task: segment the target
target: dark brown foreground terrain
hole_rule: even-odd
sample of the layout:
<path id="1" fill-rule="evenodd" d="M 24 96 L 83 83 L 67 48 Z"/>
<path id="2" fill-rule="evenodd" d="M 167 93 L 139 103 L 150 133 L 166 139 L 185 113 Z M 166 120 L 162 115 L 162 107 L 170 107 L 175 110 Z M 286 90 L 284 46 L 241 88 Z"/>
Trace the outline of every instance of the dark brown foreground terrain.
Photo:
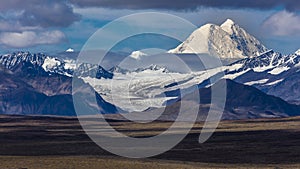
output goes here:
<path id="1" fill-rule="evenodd" d="M 129 159 L 118 157 L 100 148 L 94 143 L 89 138 L 82 130 L 76 118 L 41 117 L 9 116 L 0 116 L 0 169 L 17 169 L 21 168 L 36 169 L 56 169 L 107 168 L 300 168 L 300 117 L 277 119 L 269 119 L 230 121 L 221 122 L 217 130 L 209 140 L 203 144 L 198 144 L 198 139 L 202 124 L 197 123 L 187 137 L 178 145 L 171 150 L 165 153 L 155 157 L 147 159 Z M 155 135 L 166 129 L 172 123 L 168 122 L 155 122 L 147 125 L 128 122 L 116 122 L 110 122 L 114 127 L 128 135 L 136 137 L 141 137 Z"/>

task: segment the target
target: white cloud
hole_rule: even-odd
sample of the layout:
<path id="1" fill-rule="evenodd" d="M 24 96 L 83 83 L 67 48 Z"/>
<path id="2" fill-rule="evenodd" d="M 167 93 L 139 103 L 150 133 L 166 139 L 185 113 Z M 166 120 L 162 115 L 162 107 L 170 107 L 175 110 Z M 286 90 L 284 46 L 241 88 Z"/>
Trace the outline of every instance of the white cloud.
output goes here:
<path id="1" fill-rule="evenodd" d="M 284 10 L 284 11 L 279 12 L 274 14 L 265 20 L 262 25 L 263 30 L 267 33 L 269 33 L 273 35 L 282 36 L 289 36 L 300 35 L 300 16 L 295 13 L 289 12 Z"/>
<path id="2" fill-rule="evenodd" d="M 4 45 L 8 47 L 18 48 L 29 47 L 38 45 L 51 44 L 56 44 L 61 42 L 65 40 L 65 36 L 63 32 L 56 30 L 52 31 L 48 31 L 42 32 L 37 33 L 33 31 L 15 32 L 5 32 L 0 34 L 0 44 Z"/>
<path id="3" fill-rule="evenodd" d="M 0 31 L 5 31 L 3 32 L 10 31 L 17 31 L 15 32 L 22 31 L 32 31 L 41 30 L 41 27 L 37 26 L 24 26 L 20 24 L 21 23 L 17 21 L 13 22 L 15 21 L 11 21 L 1 20 L 0 18 Z"/>
<path id="4" fill-rule="evenodd" d="M 91 19 L 100 20 L 113 20 L 123 16 L 136 13 L 137 11 L 130 10 L 126 9 L 111 9 L 94 7 L 88 8 L 76 8 L 76 6 L 73 10 L 75 11 L 73 12 L 80 14 L 82 17 Z"/>

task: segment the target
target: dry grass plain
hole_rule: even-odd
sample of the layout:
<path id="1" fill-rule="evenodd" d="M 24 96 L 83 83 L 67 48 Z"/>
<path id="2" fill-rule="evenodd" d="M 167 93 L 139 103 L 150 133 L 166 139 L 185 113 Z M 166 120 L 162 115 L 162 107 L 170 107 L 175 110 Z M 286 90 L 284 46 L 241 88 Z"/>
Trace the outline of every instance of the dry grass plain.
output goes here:
<path id="1" fill-rule="evenodd" d="M 265 119 L 230 121 L 224 121 L 220 123 L 218 128 L 211 138 L 206 142 L 200 145 L 198 142 L 199 133 L 202 128 L 202 123 L 195 124 L 194 127 L 181 143 L 169 151 L 158 156 L 146 159 L 128 159 L 115 156 L 100 148 L 94 143 L 89 138 L 82 130 L 76 118 L 41 117 L 7 116 L 0 116 L 0 169 L 18 169 L 22 168 L 33 169 L 72 169 L 125 168 L 225 168 L 268 168 L 272 169 L 287 168 L 300 168 L 300 117 L 276 119 Z M 134 137 L 145 137 L 155 135 L 160 133 L 170 126 L 172 122 L 155 122 L 146 125 L 129 122 L 123 122 L 113 121 L 109 123 L 121 132 Z M 180 134 L 181 128 L 178 126 L 178 133 L 174 134 Z"/>

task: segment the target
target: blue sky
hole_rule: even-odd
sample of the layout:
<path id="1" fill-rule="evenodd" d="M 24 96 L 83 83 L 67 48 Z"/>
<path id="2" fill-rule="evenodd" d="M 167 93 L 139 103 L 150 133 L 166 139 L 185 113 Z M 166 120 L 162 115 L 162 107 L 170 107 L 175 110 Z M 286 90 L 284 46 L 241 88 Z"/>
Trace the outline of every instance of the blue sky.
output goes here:
<path id="1" fill-rule="evenodd" d="M 225 1 L 217 0 L 207 1 L 201 0 L 197 1 L 189 0 L 184 1 L 176 0 L 156 0 L 152 1 L 140 0 L 130 0 L 126 1 L 118 0 L 90 0 L 86 1 L 74 0 L 54 0 L 50 1 L 30 0 L 26 1 L 18 0 L 0 1 L 0 49 L 1 53 L 23 50 L 53 54 L 61 52 L 70 47 L 78 51 L 80 50 L 87 40 L 95 31 L 111 21 L 123 16 L 140 12 L 162 12 L 179 16 L 189 21 L 198 26 L 208 23 L 220 24 L 228 18 L 230 18 L 243 28 L 262 42 L 267 47 L 286 54 L 295 52 L 300 46 L 300 2 L 295 0 L 285 0 L 253 1 L 249 0 L 239 1 L 229 0 Z M 176 46 L 178 42 L 170 41 L 164 47 Z"/>

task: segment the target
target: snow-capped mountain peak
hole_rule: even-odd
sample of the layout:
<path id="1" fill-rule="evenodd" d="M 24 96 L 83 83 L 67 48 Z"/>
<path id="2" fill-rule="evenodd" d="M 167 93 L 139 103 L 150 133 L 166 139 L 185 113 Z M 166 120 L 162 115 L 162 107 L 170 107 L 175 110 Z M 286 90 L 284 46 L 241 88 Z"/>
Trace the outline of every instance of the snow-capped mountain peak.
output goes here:
<path id="1" fill-rule="evenodd" d="M 71 53 L 75 51 L 74 50 L 73 48 L 68 48 L 65 52 Z"/>
<path id="2" fill-rule="evenodd" d="M 141 57 L 148 55 L 140 51 L 134 51 L 128 56 L 134 59 L 139 60 L 141 59 Z"/>
<path id="3" fill-rule="evenodd" d="M 223 24 L 222 23 L 220 27 L 222 28 L 222 29 L 230 34 L 233 34 L 232 28 L 235 24 L 233 20 L 229 19 L 227 19 Z"/>
<path id="4" fill-rule="evenodd" d="M 215 54 L 214 52 L 210 51 L 210 44 L 211 38 L 216 38 L 211 35 L 219 35 L 221 36 L 225 34 L 226 32 L 221 29 L 220 26 L 209 23 L 208 23 L 195 30 L 185 41 L 176 48 L 168 51 L 170 53 L 190 53 L 188 54 L 195 53 L 209 53 L 213 55 Z M 216 32 L 221 32 L 217 34 L 213 34 Z"/>
<path id="5" fill-rule="evenodd" d="M 268 49 L 263 45 L 254 37 L 248 33 L 242 28 L 231 20 L 232 19 L 228 19 L 220 26 L 213 24 L 207 24 L 202 26 L 196 30 L 182 43 L 174 49 L 169 50 L 169 53 L 206 53 L 212 56 L 217 56 L 224 59 L 229 58 L 246 58 L 250 57 L 257 56 L 257 53 L 262 53 Z"/>

